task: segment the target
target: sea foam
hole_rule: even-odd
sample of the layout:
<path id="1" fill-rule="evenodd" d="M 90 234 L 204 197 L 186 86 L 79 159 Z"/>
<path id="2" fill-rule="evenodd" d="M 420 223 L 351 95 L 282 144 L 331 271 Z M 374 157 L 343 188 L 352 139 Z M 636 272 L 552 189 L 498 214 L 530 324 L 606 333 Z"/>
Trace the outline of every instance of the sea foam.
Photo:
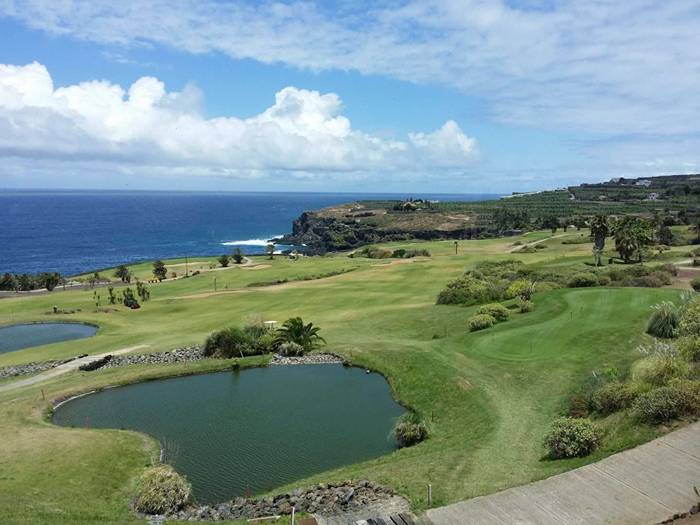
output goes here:
<path id="1" fill-rule="evenodd" d="M 240 245 L 251 246 L 267 246 L 271 242 L 267 239 L 282 237 L 282 235 L 274 235 L 266 239 L 259 239 L 239 240 L 222 242 L 221 245 L 228 246 L 236 246 Z"/>

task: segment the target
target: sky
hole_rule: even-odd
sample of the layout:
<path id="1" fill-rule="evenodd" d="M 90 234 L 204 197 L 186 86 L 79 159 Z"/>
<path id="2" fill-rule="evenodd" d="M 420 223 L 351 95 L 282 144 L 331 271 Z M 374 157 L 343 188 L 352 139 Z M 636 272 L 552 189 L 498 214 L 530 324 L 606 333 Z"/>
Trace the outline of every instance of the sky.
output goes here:
<path id="1" fill-rule="evenodd" d="M 482 193 L 538 190 L 616 178 L 700 172 L 700 3 L 696 0 L 516 0 L 260 1 L 174 0 L 110 1 L 0 0 L 0 188 L 164 189 L 169 190 Z"/>

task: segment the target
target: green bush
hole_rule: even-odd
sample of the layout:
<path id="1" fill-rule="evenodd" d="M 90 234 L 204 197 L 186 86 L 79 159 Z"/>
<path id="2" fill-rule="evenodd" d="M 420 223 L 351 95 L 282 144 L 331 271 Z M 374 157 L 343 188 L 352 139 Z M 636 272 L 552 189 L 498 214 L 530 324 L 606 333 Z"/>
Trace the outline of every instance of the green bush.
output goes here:
<path id="1" fill-rule="evenodd" d="M 612 282 L 610 277 L 606 275 L 599 275 L 598 278 L 598 285 L 601 286 L 609 286 Z"/>
<path id="2" fill-rule="evenodd" d="M 285 342 L 280 344 L 278 348 L 278 353 L 284 356 L 302 356 L 305 352 L 304 347 L 294 342 Z"/>
<path id="3" fill-rule="evenodd" d="M 694 291 L 699 292 L 700 292 L 700 277 L 696 277 L 698 278 L 693 278 L 690 282 L 690 284 Z"/>
<path id="4" fill-rule="evenodd" d="M 638 419 L 647 423 L 654 424 L 664 423 L 682 416 L 696 414 L 700 408 L 700 390 L 697 386 L 697 382 L 689 381 L 674 381 L 672 385 L 660 387 L 639 396 L 634 403 L 632 408 L 634 416 Z"/>
<path id="5" fill-rule="evenodd" d="M 677 346 L 679 350 L 679 354 L 686 360 L 690 362 L 700 362 L 700 337 L 686 336 L 679 339 L 677 343 Z"/>
<path id="6" fill-rule="evenodd" d="M 584 287 L 594 287 L 598 285 L 598 277 L 594 273 L 588 272 L 581 272 L 572 276 L 570 280 L 568 281 L 567 286 L 571 288 Z"/>
<path id="7" fill-rule="evenodd" d="M 680 335 L 691 336 L 700 336 L 700 299 L 695 298 L 682 307 L 679 322 L 679 331 Z"/>
<path id="8" fill-rule="evenodd" d="M 639 389 L 628 383 L 624 383 L 615 381 L 606 384 L 594 392 L 591 398 L 591 404 L 594 410 L 602 414 L 609 414 L 629 407 L 639 394 Z"/>
<path id="9" fill-rule="evenodd" d="M 428 435 L 427 427 L 414 412 L 404 416 L 399 420 L 394 428 L 394 435 L 399 447 L 403 448 L 415 445 L 425 440 Z"/>
<path id="10" fill-rule="evenodd" d="M 438 296 L 437 304 L 459 304 L 468 305 L 481 303 L 492 299 L 492 293 L 486 282 L 474 278 L 470 276 L 465 276 L 457 280 L 450 282 L 445 289 L 442 290 Z"/>
<path id="11" fill-rule="evenodd" d="M 486 329 L 491 327 L 495 325 L 497 321 L 493 316 L 486 314 L 477 314 L 469 319 L 468 322 L 469 329 L 471 332 Z"/>
<path id="12" fill-rule="evenodd" d="M 499 303 L 495 303 L 482 306 L 476 311 L 478 315 L 484 314 L 492 316 L 498 322 L 507 321 L 510 315 L 510 311 L 506 307 Z"/>
<path id="13" fill-rule="evenodd" d="M 594 423 L 585 418 L 574 418 L 565 417 L 555 420 L 546 436 L 544 440 L 545 447 L 547 448 L 549 457 L 556 459 L 562 458 L 581 457 L 588 455 L 598 447 L 600 442 L 600 432 Z"/>
<path id="14" fill-rule="evenodd" d="M 649 276 L 657 279 L 665 286 L 672 284 L 672 277 L 669 273 L 662 271 L 655 271 Z"/>
<path id="15" fill-rule="evenodd" d="M 187 480 L 168 465 L 160 465 L 147 469 L 141 476 L 137 484 L 137 493 L 134 502 L 135 510 L 147 514 L 172 514 L 183 508 L 191 499 L 191 487 Z"/>
<path id="16" fill-rule="evenodd" d="M 203 352 L 205 356 L 213 356 L 223 358 L 239 357 L 249 353 L 252 343 L 251 337 L 243 330 L 237 327 L 233 327 L 214 332 L 207 337 L 204 345 Z"/>
<path id="17" fill-rule="evenodd" d="M 518 309 L 520 313 L 526 313 L 532 311 L 534 308 L 534 302 L 520 298 L 519 298 L 517 303 Z"/>
<path id="18" fill-rule="evenodd" d="M 677 335 L 679 320 L 679 315 L 678 308 L 672 303 L 667 300 L 654 306 L 654 311 L 647 325 L 647 333 L 654 336 L 664 338 L 672 338 Z"/>
<path id="19" fill-rule="evenodd" d="M 658 386 L 666 385 L 670 380 L 678 378 L 686 378 L 689 374 L 690 368 L 687 362 L 679 355 L 672 355 L 652 355 L 636 362 L 633 366 L 632 372 L 634 379 L 651 385 Z"/>

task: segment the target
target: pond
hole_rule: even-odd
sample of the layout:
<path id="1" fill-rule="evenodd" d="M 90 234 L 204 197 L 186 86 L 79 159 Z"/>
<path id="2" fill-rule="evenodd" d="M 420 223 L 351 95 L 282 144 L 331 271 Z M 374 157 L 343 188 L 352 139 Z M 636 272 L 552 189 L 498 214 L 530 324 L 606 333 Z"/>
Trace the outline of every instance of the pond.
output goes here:
<path id="1" fill-rule="evenodd" d="M 391 433 L 394 423 L 406 410 L 392 398 L 388 382 L 380 375 L 336 364 L 267 367 L 166 379 L 113 388 L 72 400 L 59 407 L 54 414 L 54 422 L 64 426 L 130 429 L 144 432 L 159 439 L 167 461 L 192 482 L 195 497 L 202 503 L 213 503 L 266 491 L 322 471 L 380 456 L 397 448 Z"/>
<path id="2" fill-rule="evenodd" d="M 31 323 L 29 324 L 18 324 L 4 327 L 0 327 L 0 353 L 10 352 L 30 347 L 65 341 L 90 337 L 94 335 L 98 330 L 96 326 L 80 323 Z"/>

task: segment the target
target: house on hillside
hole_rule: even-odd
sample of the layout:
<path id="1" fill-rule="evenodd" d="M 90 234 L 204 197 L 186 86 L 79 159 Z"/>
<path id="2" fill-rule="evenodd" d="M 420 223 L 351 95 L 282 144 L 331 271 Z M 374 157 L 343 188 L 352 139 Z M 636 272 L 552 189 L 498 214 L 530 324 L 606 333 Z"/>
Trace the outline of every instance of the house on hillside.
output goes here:
<path id="1" fill-rule="evenodd" d="M 647 179 L 640 179 L 636 181 L 635 185 L 638 186 L 648 187 L 651 186 L 652 182 L 651 180 Z"/>

